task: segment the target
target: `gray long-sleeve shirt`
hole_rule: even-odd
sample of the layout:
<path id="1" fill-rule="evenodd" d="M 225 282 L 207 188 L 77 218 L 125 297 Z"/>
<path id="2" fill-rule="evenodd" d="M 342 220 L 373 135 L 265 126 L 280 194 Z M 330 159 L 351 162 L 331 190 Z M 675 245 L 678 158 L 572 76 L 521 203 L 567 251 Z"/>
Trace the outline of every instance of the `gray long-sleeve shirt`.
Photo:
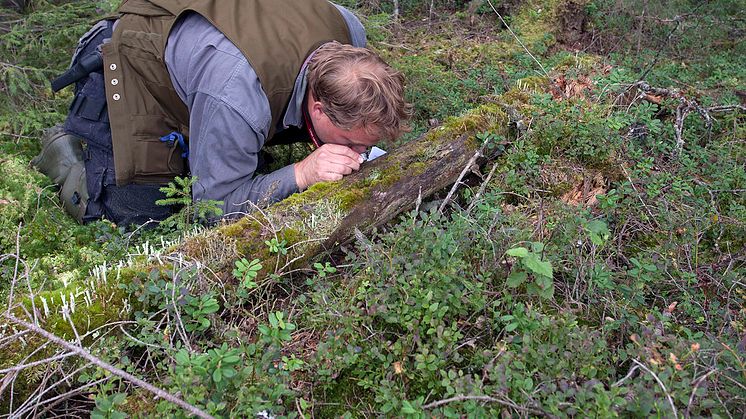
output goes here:
<path id="1" fill-rule="evenodd" d="M 249 202 L 280 200 L 297 191 L 293 164 L 266 175 L 255 175 L 258 162 L 258 153 L 264 144 L 270 128 L 271 114 L 268 99 L 253 68 L 235 45 L 198 13 L 184 15 L 176 24 L 169 35 L 165 53 L 165 62 L 176 91 L 189 109 L 190 122 L 189 162 L 192 175 L 198 177 L 193 189 L 194 201 L 209 199 L 223 201 L 224 213 L 246 212 Z M 278 131 L 291 126 L 302 127 L 301 107 L 306 88 L 306 60 L 297 78 L 289 104 Z M 335 5 L 345 19 L 354 46 L 362 47 L 366 45 L 365 32 L 361 23 L 349 10 Z"/>

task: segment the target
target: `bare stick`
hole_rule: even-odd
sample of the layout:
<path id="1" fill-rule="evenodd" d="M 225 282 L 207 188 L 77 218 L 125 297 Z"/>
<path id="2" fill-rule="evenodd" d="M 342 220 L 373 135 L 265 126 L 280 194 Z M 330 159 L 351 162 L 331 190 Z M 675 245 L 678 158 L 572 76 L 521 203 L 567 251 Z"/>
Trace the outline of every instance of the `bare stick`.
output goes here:
<path id="1" fill-rule="evenodd" d="M 508 30 L 511 34 L 523 48 L 527 53 L 539 66 L 546 77 L 550 77 L 543 66 L 528 49 L 523 43 L 520 39 L 512 30 L 494 6 L 491 0 L 487 0 L 489 5 L 496 14 L 502 23 Z"/>
<path id="2" fill-rule="evenodd" d="M 554 417 L 545 412 L 538 410 L 517 405 L 511 401 L 500 399 L 490 396 L 483 395 L 479 396 L 473 395 L 458 395 L 453 397 L 433 402 L 422 406 L 423 411 L 434 408 L 453 402 L 473 400 L 497 403 L 503 405 L 514 408 L 514 409 L 542 416 Z"/>
<path id="3" fill-rule="evenodd" d="M 672 410 L 674 417 L 677 418 L 678 414 L 672 398 L 668 391 L 663 383 L 655 373 L 649 369 L 643 364 L 636 359 L 631 360 L 646 372 L 653 376 L 653 377 L 657 382 L 663 391 L 666 396 Z"/>
<path id="4" fill-rule="evenodd" d="M 83 345 L 82 341 L 73 321 L 70 314 L 69 310 L 65 309 L 63 311 L 63 316 L 66 317 L 74 333 L 77 342 L 79 347 L 82 347 Z"/>
<path id="5" fill-rule="evenodd" d="M 59 355 L 32 362 L 25 364 L 19 365 L 9 368 L 0 370 L 0 374 L 5 374 L 18 371 L 35 366 L 44 364 L 66 358 L 76 354 L 69 352 Z"/>
<path id="6" fill-rule="evenodd" d="M 94 364 L 94 365 L 122 378 L 150 392 L 163 399 L 171 402 L 181 407 L 190 413 L 198 417 L 208 419 L 213 419 L 213 417 L 200 409 L 171 394 L 144 381 L 124 371 L 109 364 L 94 356 L 83 348 L 75 346 L 53 334 L 33 324 L 24 321 L 17 318 L 13 314 L 6 313 L 5 317 L 11 321 L 42 336 L 50 341 L 59 345 Z"/>
<path id="7" fill-rule="evenodd" d="M 663 50 L 662 48 L 658 50 L 652 62 L 643 72 L 638 79 L 639 82 L 646 78 L 650 71 L 657 63 Z M 673 19 L 676 24 L 667 35 L 666 44 L 670 43 L 671 38 L 674 33 L 679 27 L 681 23 L 681 16 L 677 16 Z"/>
<path id="8" fill-rule="evenodd" d="M 498 164 L 495 163 L 489 173 L 487 177 L 482 184 L 479 190 L 470 204 L 467 208 L 467 212 L 471 210 L 476 204 L 486 189 L 489 183 L 497 168 Z"/>
<path id="9" fill-rule="evenodd" d="M 98 380 L 91 382 L 59 395 L 51 398 L 42 402 L 41 404 L 50 404 L 43 410 L 32 416 L 37 417 L 44 417 L 44 413 L 45 413 L 60 402 L 70 397 L 83 392 L 87 388 L 93 387 L 103 382 L 107 381 L 111 377 L 105 377 Z"/>
<path id="10" fill-rule="evenodd" d="M 717 113 L 722 112 L 728 112 L 736 110 L 740 110 L 742 112 L 746 112 L 746 106 L 740 105 L 720 105 L 718 106 L 714 106 L 707 108 L 708 113 L 709 112 L 713 112 Z"/>
<path id="11" fill-rule="evenodd" d="M 9 300 L 8 306 L 7 313 L 10 313 L 13 299 L 14 295 L 14 290 L 17 279 L 18 267 L 20 259 L 20 254 L 19 245 L 20 235 L 21 223 L 19 223 L 18 231 L 16 239 L 16 252 L 15 256 L 16 260 L 15 265 L 13 278 L 10 289 L 9 297 L 8 302 Z"/>
<path id="12" fill-rule="evenodd" d="M 46 394 L 58 387 L 64 384 L 70 385 L 70 381 L 69 378 L 91 366 L 90 362 L 66 374 L 60 379 L 58 379 L 48 387 L 44 387 L 51 377 L 51 373 L 47 367 L 47 372 L 41 384 L 22 404 L 15 413 L 15 417 L 25 417 L 22 415 L 31 410 L 36 410 L 42 403 L 42 397 Z M 59 369 L 61 373 L 63 372 L 59 366 L 55 369 Z"/>
<path id="13" fill-rule="evenodd" d="M 708 376 L 717 371 L 718 370 L 714 369 L 708 372 L 697 379 L 694 383 L 687 407 L 684 414 L 686 418 L 690 417 L 690 409 L 694 399 L 697 389 Z"/>
<path id="14" fill-rule="evenodd" d="M 474 153 L 474 154 L 464 167 L 462 171 L 457 179 L 455 183 L 441 204 L 439 208 L 439 212 L 442 213 L 445 208 L 452 199 L 453 195 L 457 190 L 462 180 L 471 167 L 475 164 L 476 160 L 482 155 L 481 149 Z"/>
<path id="15" fill-rule="evenodd" d="M 176 288 L 178 285 L 179 273 L 182 271 L 180 270 L 172 276 L 174 277 L 172 288 L 172 305 L 177 319 L 176 328 L 181 336 L 184 343 L 186 347 L 189 352 L 194 352 L 189 340 L 186 330 L 180 315 L 178 307 L 176 301 Z M 176 265 L 174 263 L 174 270 Z"/>
<path id="16" fill-rule="evenodd" d="M 624 173 L 633 189 L 636 193 L 639 199 L 646 211 L 650 217 L 651 221 L 658 225 L 658 224 L 650 209 L 644 201 L 641 194 L 635 185 L 630 176 L 623 165 L 619 166 L 621 167 Z"/>
<path id="17" fill-rule="evenodd" d="M 616 387 L 620 386 L 623 382 L 630 378 L 639 367 L 635 365 L 630 368 L 630 369 L 626 376 L 611 385 L 612 387 Z"/>

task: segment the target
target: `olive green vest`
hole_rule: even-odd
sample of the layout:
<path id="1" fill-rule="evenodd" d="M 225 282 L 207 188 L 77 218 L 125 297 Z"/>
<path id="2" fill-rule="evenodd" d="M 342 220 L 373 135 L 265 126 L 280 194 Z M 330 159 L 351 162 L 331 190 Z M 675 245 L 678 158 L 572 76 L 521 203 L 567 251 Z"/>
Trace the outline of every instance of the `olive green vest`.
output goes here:
<path id="1" fill-rule="evenodd" d="M 104 67 L 108 110 L 110 119 L 117 186 L 131 183 L 148 184 L 162 184 L 188 171 L 180 146 L 161 142 L 160 137 L 179 131 L 188 139 L 189 115 L 186 107 L 173 88 L 164 60 L 165 45 L 172 26 L 181 14 L 188 11 L 197 12 L 208 20 L 239 48 L 254 69 L 268 98 L 272 115 L 269 138 L 273 135 L 278 122 L 282 117 L 294 87 L 294 83 L 306 58 L 321 44 L 333 40 L 350 44 L 350 35 L 344 19 L 336 8 L 326 0 L 125 0 L 119 9 L 120 19 L 109 43 L 103 45 Z"/>

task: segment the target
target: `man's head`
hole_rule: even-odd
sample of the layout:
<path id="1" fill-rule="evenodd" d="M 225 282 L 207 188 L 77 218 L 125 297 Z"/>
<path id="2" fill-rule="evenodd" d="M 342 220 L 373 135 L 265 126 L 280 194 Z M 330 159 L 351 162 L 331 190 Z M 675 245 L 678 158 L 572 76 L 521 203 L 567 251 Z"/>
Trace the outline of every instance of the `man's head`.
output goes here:
<path id="1" fill-rule="evenodd" d="M 331 42 L 321 46 L 314 54 L 308 65 L 308 109 L 314 129 L 322 142 L 347 145 L 357 151 L 373 145 L 380 141 L 392 140 L 408 129 L 406 123 L 411 115 L 411 106 L 403 98 L 404 82 L 403 75 L 389 66 L 371 50 Z"/>

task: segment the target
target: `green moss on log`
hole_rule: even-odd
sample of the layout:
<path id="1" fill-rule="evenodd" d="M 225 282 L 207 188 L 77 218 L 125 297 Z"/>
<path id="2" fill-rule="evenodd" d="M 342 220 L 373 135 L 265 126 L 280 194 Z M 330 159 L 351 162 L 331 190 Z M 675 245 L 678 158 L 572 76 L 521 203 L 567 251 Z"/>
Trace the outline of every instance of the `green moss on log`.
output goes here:
<path id="1" fill-rule="evenodd" d="M 277 237 L 278 241 L 284 241 L 288 250 L 287 260 L 298 258 L 297 263 L 305 263 L 307 257 L 320 251 L 322 239 L 334 233 L 345 219 L 365 205 L 375 196 L 379 196 L 416 177 L 438 173 L 438 164 L 451 153 L 455 152 L 454 145 L 460 137 L 465 142 L 459 146 L 467 148 L 467 160 L 481 145 L 481 141 L 475 138 L 476 134 L 487 131 L 503 135 L 508 133 L 509 118 L 503 108 L 504 104 L 493 103 L 479 107 L 459 117 L 448 118 L 443 125 L 432 130 L 417 140 L 409 143 L 383 157 L 363 165 L 360 171 L 339 181 L 318 183 L 301 193 L 297 193 L 262 211 L 256 211 L 241 219 L 200 236 L 188 239 L 182 247 L 187 254 L 215 267 L 215 261 L 205 261 L 206 247 L 229 243 L 235 248 L 236 257 L 256 258 L 262 260 L 265 267 L 275 266 L 277 255 L 271 254 L 265 242 Z M 233 260 L 222 262 L 222 269 L 232 267 Z M 364 224 L 360 228 L 368 228 L 370 224 Z"/>

